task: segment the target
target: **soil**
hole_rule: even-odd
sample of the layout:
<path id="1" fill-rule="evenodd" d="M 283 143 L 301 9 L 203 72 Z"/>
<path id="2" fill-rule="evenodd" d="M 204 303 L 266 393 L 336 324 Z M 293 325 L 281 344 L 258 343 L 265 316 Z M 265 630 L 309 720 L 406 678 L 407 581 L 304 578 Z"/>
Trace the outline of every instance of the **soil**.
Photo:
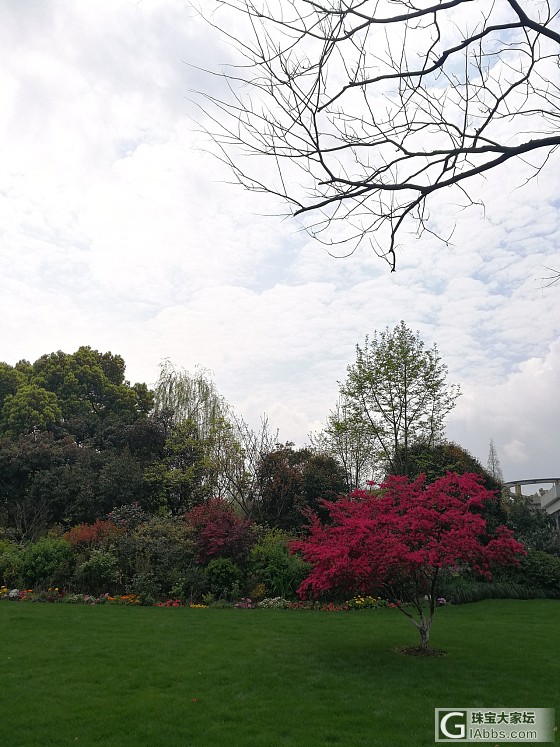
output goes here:
<path id="1" fill-rule="evenodd" d="M 437 656 L 444 656 L 448 653 L 443 650 L 432 648 L 423 648 L 419 646 L 412 647 L 400 647 L 395 650 L 399 653 L 411 656 L 428 656 L 432 657 Z"/>

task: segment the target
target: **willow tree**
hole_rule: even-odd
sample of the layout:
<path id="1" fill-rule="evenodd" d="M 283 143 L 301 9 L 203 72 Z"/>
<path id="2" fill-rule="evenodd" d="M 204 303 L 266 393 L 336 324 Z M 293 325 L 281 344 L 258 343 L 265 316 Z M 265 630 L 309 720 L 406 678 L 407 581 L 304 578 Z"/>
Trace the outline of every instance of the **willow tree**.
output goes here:
<path id="1" fill-rule="evenodd" d="M 409 450 L 414 444 L 421 443 L 431 446 L 444 437 L 445 417 L 453 407 L 460 393 L 459 386 L 446 383 L 448 368 L 442 361 L 436 344 L 430 349 L 426 348 L 418 333 L 414 334 L 403 321 L 392 330 L 386 329 L 366 338 L 364 346 L 356 345 L 356 361 L 347 367 L 347 377 L 341 388 L 341 394 L 345 397 L 352 418 L 362 423 L 376 449 L 379 461 L 384 464 L 388 474 L 407 474 Z"/>
<path id="2" fill-rule="evenodd" d="M 259 429 L 254 429 L 239 416 L 218 390 L 209 372 L 198 367 L 193 374 L 177 368 L 168 360 L 162 364 L 159 380 L 155 388 L 154 414 L 168 427 L 170 443 L 178 440 L 170 435 L 187 429 L 190 443 L 184 445 L 193 447 L 196 443 L 202 447 L 205 484 L 199 494 L 203 493 L 208 497 L 222 498 L 237 505 L 244 515 L 252 517 L 260 498 L 260 466 L 263 456 L 273 449 L 278 440 L 278 433 L 271 430 L 267 418 L 263 416 Z"/>

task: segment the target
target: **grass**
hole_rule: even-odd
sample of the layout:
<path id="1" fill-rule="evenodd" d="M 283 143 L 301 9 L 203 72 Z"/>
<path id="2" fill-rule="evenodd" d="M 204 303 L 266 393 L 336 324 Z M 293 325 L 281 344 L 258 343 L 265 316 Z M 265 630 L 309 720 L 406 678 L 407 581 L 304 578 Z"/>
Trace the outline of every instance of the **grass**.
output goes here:
<path id="1" fill-rule="evenodd" d="M 0 744 L 10 747 L 81 746 L 156 747 L 312 747 L 336 745 L 352 747 L 421 747 L 434 744 L 433 729 L 434 707 L 560 707 L 560 650 L 557 633 L 560 621 L 560 600 L 490 600 L 466 606 L 440 608 L 433 627 L 433 645 L 448 651 L 447 657 L 407 657 L 394 651 L 399 646 L 416 644 L 416 631 L 398 610 L 386 609 L 347 613 L 280 610 L 190 609 L 57 605 L 3 602 L 0 606 L 0 640 L 3 646 L 0 673 Z"/>

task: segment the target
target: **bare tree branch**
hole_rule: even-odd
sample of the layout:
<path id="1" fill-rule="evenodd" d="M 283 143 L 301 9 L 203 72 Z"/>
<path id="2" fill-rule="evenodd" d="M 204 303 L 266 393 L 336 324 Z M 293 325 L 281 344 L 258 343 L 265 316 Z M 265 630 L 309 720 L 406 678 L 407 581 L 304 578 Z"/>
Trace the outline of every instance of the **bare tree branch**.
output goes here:
<path id="1" fill-rule="evenodd" d="M 531 154 L 532 175 L 537 175 L 560 144 L 560 0 L 451 0 L 432 3 L 412 0 L 225 0 L 218 4 L 240 22 L 247 21 L 247 35 L 238 41 L 232 31 L 223 32 L 240 54 L 240 62 L 217 73 L 228 84 L 223 97 L 195 90 L 192 95 L 202 112 L 200 127 L 210 135 L 219 156 L 230 168 L 236 182 L 253 191 L 271 193 L 286 202 L 312 236 L 343 253 L 350 253 L 366 240 L 395 270 L 399 234 L 411 228 L 418 236 L 427 230 L 447 242 L 430 224 L 429 203 L 433 194 L 458 187 L 467 206 L 477 202 L 478 177 Z M 219 29 L 217 14 L 206 20 Z"/>

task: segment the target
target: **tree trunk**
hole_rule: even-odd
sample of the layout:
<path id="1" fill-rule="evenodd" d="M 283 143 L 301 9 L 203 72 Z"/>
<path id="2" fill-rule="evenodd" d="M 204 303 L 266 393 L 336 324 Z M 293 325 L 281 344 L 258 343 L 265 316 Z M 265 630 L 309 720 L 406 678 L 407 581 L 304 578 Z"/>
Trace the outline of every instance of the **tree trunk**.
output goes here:
<path id="1" fill-rule="evenodd" d="M 420 634 L 420 648 L 427 648 L 430 641 L 430 623 L 431 622 L 427 621 L 423 624 L 418 627 L 418 631 Z"/>
<path id="2" fill-rule="evenodd" d="M 429 644 L 430 632 L 431 625 L 432 621 L 431 617 L 427 618 L 422 618 L 418 624 L 417 622 L 417 626 L 420 637 L 420 648 L 427 649 Z"/>

